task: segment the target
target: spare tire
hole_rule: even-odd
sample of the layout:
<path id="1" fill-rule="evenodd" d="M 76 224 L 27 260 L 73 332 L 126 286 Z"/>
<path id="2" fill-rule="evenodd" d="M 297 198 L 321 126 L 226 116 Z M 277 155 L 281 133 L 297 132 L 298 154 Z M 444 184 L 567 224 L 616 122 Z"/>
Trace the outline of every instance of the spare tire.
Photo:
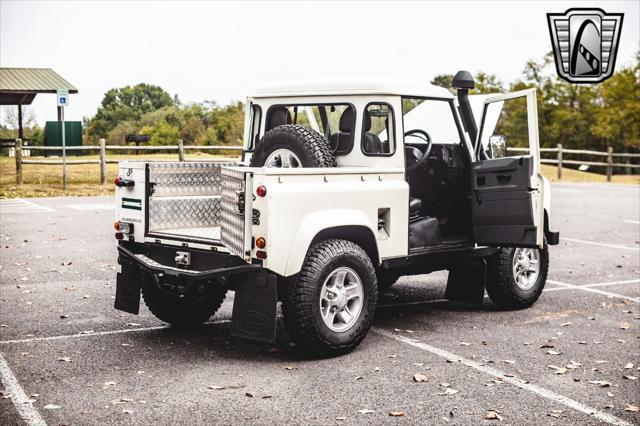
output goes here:
<path id="1" fill-rule="evenodd" d="M 284 167 L 288 168 L 305 167 L 336 167 L 336 162 L 328 143 L 322 135 L 311 129 L 298 125 L 281 125 L 266 132 L 258 144 L 251 159 L 250 166 L 255 167 Z"/>

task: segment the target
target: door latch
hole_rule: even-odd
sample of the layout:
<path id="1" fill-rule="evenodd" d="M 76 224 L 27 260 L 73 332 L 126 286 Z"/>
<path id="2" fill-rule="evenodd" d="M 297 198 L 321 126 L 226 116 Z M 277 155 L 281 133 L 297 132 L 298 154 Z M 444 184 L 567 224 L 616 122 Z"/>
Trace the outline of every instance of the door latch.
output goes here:
<path id="1" fill-rule="evenodd" d="M 189 252 L 177 251 L 176 254 L 175 259 L 176 265 L 181 266 L 190 266 L 191 264 L 191 253 Z"/>

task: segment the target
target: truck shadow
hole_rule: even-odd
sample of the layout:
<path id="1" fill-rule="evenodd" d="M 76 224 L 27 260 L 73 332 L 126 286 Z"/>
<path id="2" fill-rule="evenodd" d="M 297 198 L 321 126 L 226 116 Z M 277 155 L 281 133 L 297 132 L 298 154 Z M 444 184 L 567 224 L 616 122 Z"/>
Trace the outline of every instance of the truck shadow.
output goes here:
<path id="1" fill-rule="evenodd" d="M 161 351 L 151 350 L 147 353 L 147 358 L 156 358 L 160 361 L 168 356 L 190 362 L 225 359 L 229 361 L 258 362 L 301 362 L 319 360 L 300 355 L 291 341 L 285 327 L 283 317 L 279 315 L 277 321 L 277 334 L 275 343 L 254 342 L 230 337 L 231 325 L 228 318 L 213 320 L 200 326 L 187 329 L 175 327 L 136 333 L 137 344 L 152 348 L 161 347 Z M 490 313 L 499 310 L 486 299 L 483 305 L 470 305 L 443 299 L 444 289 L 427 286 L 400 285 L 380 296 L 373 327 L 392 329 L 397 327 L 412 328 L 417 332 L 424 333 L 434 332 L 441 327 L 447 327 L 453 321 L 460 320 L 460 316 L 480 312 Z"/>

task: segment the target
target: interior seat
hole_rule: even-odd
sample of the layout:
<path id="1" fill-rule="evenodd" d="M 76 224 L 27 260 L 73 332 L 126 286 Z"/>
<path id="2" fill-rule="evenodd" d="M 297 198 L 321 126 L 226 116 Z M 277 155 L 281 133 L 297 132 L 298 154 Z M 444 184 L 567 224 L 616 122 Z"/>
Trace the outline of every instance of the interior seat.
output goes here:
<path id="1" fill-rule="evenodd" d="M 366 153 L 371 154 L 375 154 L 384 153 L 382 143 L 378 136 L 368 131 L 371 129 L 371 117 L 369 112 L 365 109 L 363 119 L 363 148 Z"/>
<path id="2" fill-rule="evenodd" d="M 409 218 L 410 222 L 419 218 L 419 216 L 421 208 L 422 200 L 418 198 L 414 197 L 410 197 L 409 202 Z"/>
<path id="3" fill-rule="evenodd" d="M 274 108 L 269 111 L 269 115 L 266 127 L 266 131 L 281 125 L 290 124 L 292 123 L 292 118 L 290 113 L 288 109 L 284 106 L 280 106 Z"/>
<path id="4" fill-rule="evenodd" d="M 350 152 L 353 144 L 353 134 L 355 122 L 355 110 L 350 106 L 341 113 L 339 124 L 339 131 L 330 135 L 328 139 L 331 149 L 334 154 L 341 154 Z"/>

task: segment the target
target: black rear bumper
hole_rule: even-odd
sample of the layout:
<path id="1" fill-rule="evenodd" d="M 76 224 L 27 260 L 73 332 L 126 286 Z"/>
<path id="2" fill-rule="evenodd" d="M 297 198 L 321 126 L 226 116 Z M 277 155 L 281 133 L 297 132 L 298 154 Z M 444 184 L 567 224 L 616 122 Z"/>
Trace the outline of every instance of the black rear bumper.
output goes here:
<path id="1" fill-rule="evenodd" d="M 216 278 L 223 282 L 231 276 L 239 274 L 254 273 L 262 270 L 261 265 L 247 264 L 241 259 L 225 253 L 209 252 L 166 246 L 150 246 L 141 244 L 129 245 L 120 244 L 118 248 L 119 254 L 119 263 L 123 266 L 135 266 L 151 273 L 198 281 Z M 175 255 L 176 251 L 189 251 L 197 262 L 197 269 L 180 268 L 166 265 L 163 258 Z M 207 256 L 207 260 L 196 260 L 203 255 Z"/>
<path id="2" fill-rule="evenodd" d="M 140 297 L 143 283 L 160 287 L 180 285 L 186 287 L 197 284 L 222 287 L 235 292 L 232 320 L 232 336 L 272 342 L 275 338 L 275 327 L 277 298 L 277 278 L 260 265 L 248 264 L 241 258 L 224 253 L 169 246 L 123 242 L 118 247 L 119 255 L 118 260 L 122 270 L 117 276 L 115 308 L 133 314 L 139 314 Z M 168 265 L 175 263 L 176 251 L 189 252 L 193 263 L 189 268 L 180 268 Z"/>

